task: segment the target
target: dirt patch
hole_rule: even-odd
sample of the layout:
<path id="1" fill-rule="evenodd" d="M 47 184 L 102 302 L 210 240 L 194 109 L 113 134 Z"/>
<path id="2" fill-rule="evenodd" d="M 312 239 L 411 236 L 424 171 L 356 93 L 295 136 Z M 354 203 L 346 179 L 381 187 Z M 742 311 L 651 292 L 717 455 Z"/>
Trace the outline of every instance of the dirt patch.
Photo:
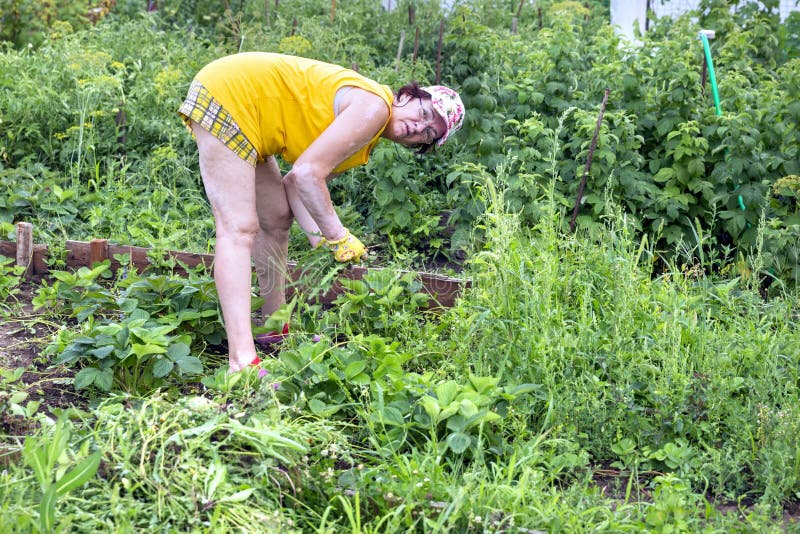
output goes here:
<path id="1" fill-rule="evenodd" d="M 7 302 L 11 309 L 9 316 L 0 319 L 0 365 L 5 369 L 31 365 L 40 352 L 34 345 L 42 326 L 37 324 L 31 301 L 42 279 L 32 279 L 34 280 L 22 282 L 19 293 L 12 297 L 16 302 Z"/>
<path id="2" fill-rule="evenodd" d="M 608 465 L 601 465 L 594 468 L 592 479 L 594 484 L 603 496 L 610 499 L 612 509 L 616 509 L 620 505 L 629 501 L 626 495 L 627 486 L 630 481 L 630 471 L 621 471 Z M 749 499 L 738 501 L 722 500 L 711 495 L 706 495 L 707 502 L 723 515 L 734 515 L 743 521 L 757 504 L 757 500 Z M 641 472 L 632 483 L 631 499 L 652 504 L 653 496 L 649 489 L 653 479 L 663 473 L 652 471 Z M 800 501 L 789 501 L 783 504 L 783 519 L 785 530 L 794 532 L 795 527 L 800 523 Z"/>
<path id="3" fill-rule="evenodd" d="M 61 366 L 52 366 L 48 358 L 41 353 L 59 326 L 34 310 L 31 301 L 41 283 L 41 278 L 34 278 L 21 284 L 19 293 L 14 296 L 16 302 L 9 302 L 11 312 L 0 319 L 0 369 L 12 371 L 19 368 L 25 369 L 19 380 L 0 382 L 0 405 L 4 408 L 0 417 L 0 433 L 9 436 L 22 436 L 30 432 L 37 423 L 31 419 L 12 414 L 4 405 L 11 393 L 26 392 L 27 396 L 21 404 L 26 405 L 31 401 L 40 403 L 38 410 L 52 416 L 55 409 L 74 406 L 85 407 L 88 400 L 75 391 L 72 385 L 73 371 Z"/>

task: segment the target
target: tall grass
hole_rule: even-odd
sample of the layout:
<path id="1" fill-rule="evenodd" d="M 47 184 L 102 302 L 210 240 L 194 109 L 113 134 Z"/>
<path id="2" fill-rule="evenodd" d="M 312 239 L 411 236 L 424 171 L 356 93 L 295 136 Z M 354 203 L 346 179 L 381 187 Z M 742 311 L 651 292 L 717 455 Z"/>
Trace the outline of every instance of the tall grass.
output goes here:
<path id="1" fill-rule="evenodd" d="M 800 360 L 800 334 L 796 320 L 798 296 L 791 292 L 765 302 L 747 278 L 733 274 L 726 277 L 709 275 L 711 264 L 654 273 L 655 252 L 646 236 L 637 240 L 624 214 L 611 211 L 601 231 L 578 230 L 574 235 L 563 231 L 564 223 L 553 203 L 534 228 L 521 228 L 516 214 L 507 212 L 500 176 L 486 176 L 482 187 L 488 209 L 482 220 L 485 237 L 483 248 L 470 263 L 471 286 L 457 307 L 447 312 L 441 332 L 450 332 L 447 367 L 455 374 L 498 375 L 503 383 L 534 383 L 540 392 L 523 407 L 528 426 L 573 445 L 587 454 L 593 465 L 609 465 L 620 460 L 620 443 L 633 443 L 632 455 L 654 472 L 676 472 L 698 492 L 729 498 L 745 491 L 772 504 L 795 497 L 800 488 L 797 468 L 800 450 L 791 438 L 800 424 L 797 371 Z"/>

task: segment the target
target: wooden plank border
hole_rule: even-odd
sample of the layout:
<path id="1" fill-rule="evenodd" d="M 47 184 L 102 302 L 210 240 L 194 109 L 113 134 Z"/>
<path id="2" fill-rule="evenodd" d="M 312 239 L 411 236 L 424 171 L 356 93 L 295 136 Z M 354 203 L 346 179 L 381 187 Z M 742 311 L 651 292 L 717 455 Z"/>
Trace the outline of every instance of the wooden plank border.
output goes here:
<path id="1" fill-rule="evenodd" d="M 111 259 L 111 269 L 115 271 L 122 267 L 114 255 L 130 255 L 131 264 L 141 271 L 147 268 L 151 263 L 148 257 L 149 249 L 142 247 L 110 244 L 105 239 L 97 239 L 89 242 L 65 240 L 66 256 L 65 260 L 67 268 L 76 269 L 83 266 L 90 267 L 93 263 L 107 259 Z M 463 290 L 471 286 L 471 281 L 427 272 L 413 272 L 431 299 L 429 308 L 452 307 Z M 46 275 L 49 270 L 47 263 L 48 250 L 46 245 L 36 244 L 32 245 L 9 241 L 0 241 L 0 255 L 19 259 L 19 247 L 29 247 L 30 253 L 26 252 L 29 263 L 25 265 L 28 275 Z M 213 255 L 178 251 L 166 251 L 168 255 L 189 268 L 194 268 L 201 264 L 213 270 Z M 340 274 L 340 278 L 359 280 L 369 271 L 376 270 L 353 264 Z M 335 281 L 331 289 L 319 297 L 320 302 L 328 304 L 344 291 L 339 281 Z M 290 280 L 302 279 L 302 268 L 294 262 L 289 262 L 286 267 Z M 186 271 L 176 266 L 175 273 L 183 276 Z M 287 293 L 293 294 L 297 289 L 288 284 Z"/>

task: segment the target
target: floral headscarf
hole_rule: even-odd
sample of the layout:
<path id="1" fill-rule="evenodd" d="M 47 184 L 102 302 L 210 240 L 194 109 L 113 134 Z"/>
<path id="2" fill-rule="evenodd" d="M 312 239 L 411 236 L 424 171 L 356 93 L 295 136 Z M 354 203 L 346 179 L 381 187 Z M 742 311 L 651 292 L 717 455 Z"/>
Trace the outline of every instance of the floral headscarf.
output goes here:
<path id="1" fill-rule="evenodd" d="M 445 86 L 438 85 L 434 85 L 420 88 L 431 95 L 432 105 L 438 114 L 445 120 L 446 126 L 446 131 L 436 142 L 437 147 L 441 146 L 449 137 L 457 132 L 461 127 L 463 123 L 465 113 L 465 109 L 462 101 L 457 92 Z"/>

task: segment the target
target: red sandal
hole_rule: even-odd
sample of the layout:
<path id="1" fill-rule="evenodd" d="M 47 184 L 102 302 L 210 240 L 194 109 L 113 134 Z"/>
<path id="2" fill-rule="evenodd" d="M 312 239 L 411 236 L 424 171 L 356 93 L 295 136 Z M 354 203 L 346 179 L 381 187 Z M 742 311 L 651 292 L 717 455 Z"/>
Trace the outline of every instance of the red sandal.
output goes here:
<path id="1" fill-rule="evenodd" d="M 269 349 L 273 344 L 280 343 L 289 333 L 289 324 L 285 322 L 281 332 L 270 332 L 256 335 L 253 341 L 263 349 Z"/>

